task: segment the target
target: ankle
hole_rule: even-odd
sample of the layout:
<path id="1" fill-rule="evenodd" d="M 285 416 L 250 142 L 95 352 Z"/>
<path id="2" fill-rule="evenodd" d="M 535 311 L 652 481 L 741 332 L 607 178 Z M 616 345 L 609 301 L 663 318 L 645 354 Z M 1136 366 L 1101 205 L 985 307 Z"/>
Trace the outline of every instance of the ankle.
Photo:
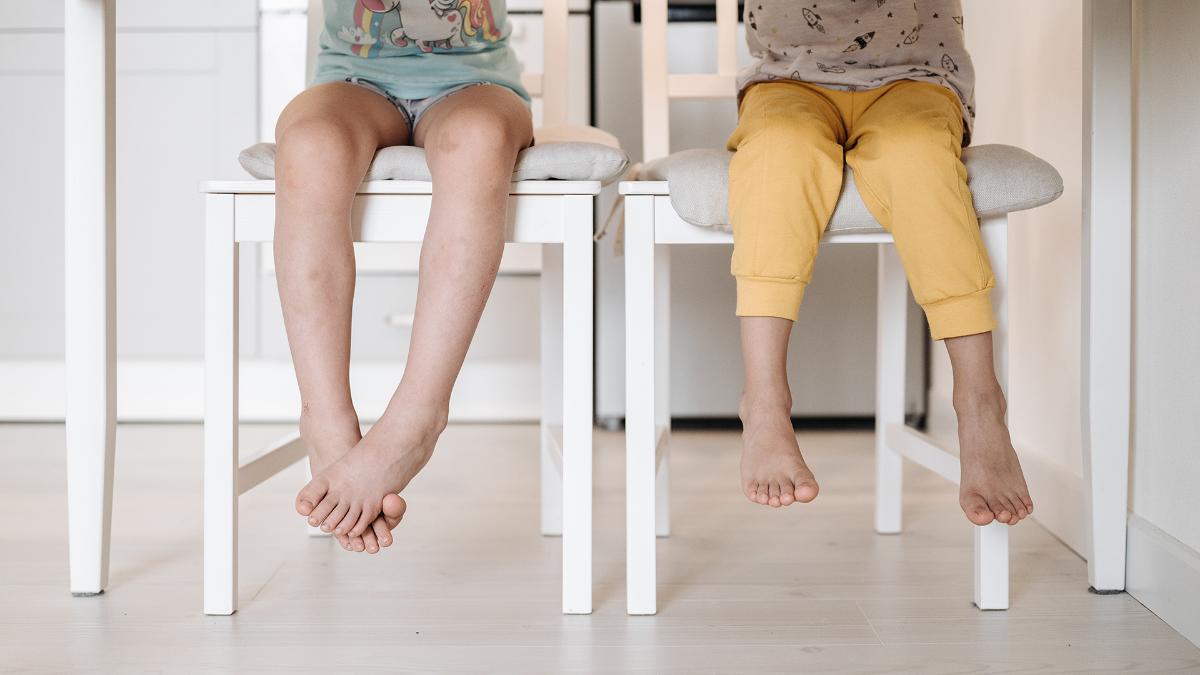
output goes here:
<path id="1" fill-rule="evenodd" d="M 394 438 L 405 438 L 410 442 L 422 445 L 430 445 L 436 441 L 448 424 L 448 406 L 411 404 L 390 405 L 372 429 L 377 435 L 381 434 Z"/>
<path id="2" fill-rule="evenodd" d="M 1007 406 L 1004 394 L 997 382 L 989 385 L 974 387 L 962 387 L 956 386 L 953 395 L 953 406 L 957 415 L 962 416 L 994 416 L 1002 419 L 1006 415 Z"/>
<path id="3" fill-rule="evenodd" d="M 745 423 L 748 419 L 763 415 L 778 416 L 782 415 L 790 418 L 792 405 L 792 397 L 786 382 L 767 385 L 747 385 L 741 397 L 738 410 L 740 419 Z"/>
<path id="4" fill-rule="evenodd" d="M 331 401 L 305 400 L 301 402 L 300 418 L 301 422 L 320 420 L 320 421 L 357 419 L 357 413 L 351 401 Z"/>

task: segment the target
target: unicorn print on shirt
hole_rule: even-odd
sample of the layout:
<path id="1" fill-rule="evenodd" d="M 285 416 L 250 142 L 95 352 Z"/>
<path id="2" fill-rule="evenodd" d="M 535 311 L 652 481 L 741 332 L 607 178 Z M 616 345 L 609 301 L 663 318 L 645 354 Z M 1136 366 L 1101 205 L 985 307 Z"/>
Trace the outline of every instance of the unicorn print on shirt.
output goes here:
<path id="1" fill-rule="evenodd" d="M 448 49 L 467 46 L 468 39 L 492 42 L 499 40 L 502 34 L 496 24 L 489 0 L 357 0 L 365 14 L 380 15 L 394 11 L 401 25 L 393 29 L 387 37 L 388 42 L 396 47 L 416 46 L 421 52 L 428 53 L 436 49 Z"/>

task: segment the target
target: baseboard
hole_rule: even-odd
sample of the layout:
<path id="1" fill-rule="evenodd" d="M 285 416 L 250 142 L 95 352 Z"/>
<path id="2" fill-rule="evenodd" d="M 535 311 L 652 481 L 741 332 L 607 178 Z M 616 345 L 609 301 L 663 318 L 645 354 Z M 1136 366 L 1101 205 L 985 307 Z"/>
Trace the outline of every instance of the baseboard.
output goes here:
<path id="1" fill-rule="evenodd" d="M 138 359 L 118 362 L 118 420 L 128 422 L 201 421 L 203 413 L 203 363 L 187 359 L 162 361 Z M 462 422 L 534 422 L 540 417 L 540 388 L 539 365 L 536 361 L 469 361 L 463 368 L 451 403 L 450 420 Z M 64 364 L 60 361 L 0 361 L 0 421 L 62 421 L 64 414 Z M 294 422 L 300 405 L 291 363 L 278 361 L 244 360 L 240 366 L 240 404 L 243 422 Z M 398 362 L 363 362 L 352 365 L 351 376 L 354 400 L 365 421 L 372 421 L 385 407 L 405 367 Z"/>
<path id="2" fill-rule="evenodd" d="M 1195 645 L 1200 646 L 1200 557 L 1200 552 L 1192 549 L 1139 516 L 1131 512 L 1128 523 L 1126 591 Z"/>

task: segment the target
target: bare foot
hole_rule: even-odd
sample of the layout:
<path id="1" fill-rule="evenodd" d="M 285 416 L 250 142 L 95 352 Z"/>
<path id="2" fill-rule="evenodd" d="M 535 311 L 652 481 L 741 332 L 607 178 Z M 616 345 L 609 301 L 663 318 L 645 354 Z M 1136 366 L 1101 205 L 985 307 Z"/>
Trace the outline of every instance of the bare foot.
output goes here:
<path id="1" fill-rule="evenodd" d="M 380 516 L 394 514 L 403 501 L 398 495 L 427 462 L 446 423 L 446 411 L 425 411 L 409 406 L 401 413 L 384 417 L 348 452 L 314 477 L 297 495 L 296 510 L 311 522 L 320 523 L 321 530 L 351 537 L 363 536 L 377 529 L 373 524 Z"/>
<path id="2" fill-rule="evenodd" d="M 752 502 L 773 507 L 787 506 L 795 502 L 810 503 L 818 494 L 819 486 L 804 460 L 799 449 L 790 416 L 791 395 L 785 391 L 763 395 L 744 394 L 739 405 L 739 414 L 743 424 L 743 447 L 741 461 L 741 475 L 743 491 Z"/>
<path id="3" fill-rule="evenodd" d="M 315 411 L 306 404 L 302 410 L 299 426 L 301 436 L 307 448 L 311 472 L 313 476 L 319 475 L 359 442 L 362 437 L 356 412 L 351 408 L 335 411 Z M 342 547 L 348 551 L 375 553 L 392 543 L 391 530 L 397 526 L 402 519 L 406 506 L 403 500 L 396 495 L 392 495 L 393 499 L 385 499 L 383 514 L 372 523 L 370 529 L 361 536 L 335 535 Z M 310 518 L 309 523 L 313 526 L 319 525 L 320 521 Z"/>
<path id="4" fill-rule="evenodd" d="M 1032 514 L 1033 506 L 1019 460 L 1011 441 L 1005 421 L 1006 406 L 1002 392 L 997 388 L 955 396 L 960 446 L 960 504 L 970 522 L 982 526 L 994 521 L 1013 525 Z"/>

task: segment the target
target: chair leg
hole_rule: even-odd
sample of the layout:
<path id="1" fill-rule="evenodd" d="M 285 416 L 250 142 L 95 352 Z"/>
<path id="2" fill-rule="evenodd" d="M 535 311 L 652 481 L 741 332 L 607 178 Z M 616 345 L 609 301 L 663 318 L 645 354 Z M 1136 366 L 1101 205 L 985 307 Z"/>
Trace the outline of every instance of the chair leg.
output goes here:
<path id="1" fill-rule="evenodd" d="M 982 610 L 1003 610 L 1009 608 L 1009 527 L 997 521 L 985 526 L 975 528 L 974 579 L 974 603 Z M 982 224 L 982 236 L 992 264 L 995 284 L 992 294 L 992 302 L 998 326 L 993 334 L 996 373 L 1002 389 L 1008 393 L 1008 274 L 1007 255 L 1008 237 L 1007 216 L 985 220 Z"/>
<path id="2" fill-rule="evenodd" d="M 592 484 L 593 370 L 594 245 L 592 229 L 584 224 L 593 222 L 593 199 L 589 196 L 574 195 L 564 197 L 565 224 L 563 240 L 562 354 L 563 477 L 562 481 L 563 613 L 586 614 L 592 612 Z"/>
<path id="3" fill-rule="evenodd" d="M 541 330 L 540 351 L 541 402 L 540 435 L 541 533 L 548 536 L 561 536 L 563 525 L 563 495 L 562 452 L 555 434 L 563 425 L 563 340 L 564 334 L 563 311 L 563 248 L 559 245 L 542 245 L 542 263 L 540 315 Z"/>
<path id="4" fill-rule="evenodd" d="M 205 614 L 230 615 L 237 610 L 238 489 L 237 478 L 239 463 L 238 440 L 238 255 L 234 232 L 233 195 L 208 195 L 207 202 L 205 301 L 205 418 L 204 441 L 204 610 Z"/>
<path id="5" fill-rule="evenodd" d="M 627 613 L 635 615 L 656 614 L 656 544 L 655 539 L 656 485 L 656 435 L 655 422 L 659 368 L 656 363 L 656 288 L 653 196 L 626 196 L 625 263 L 626 354 L 626 443 Z"/>
<path id="6" fill-rule="evenodd" d="M 886 444 L 886 430 L 889 425 L 904 423 L 905 414 L 907 314 L 908 285 L 904 270 L 894 245 L 881 243 L 878 248 L 876 371 L 876 409 L 875 432 L 876 473 L 875 530 L 881 534 L 896 534 L 902 530 L 902 492 L 903 458 Z"/>
<path id="7" fill-rule="evenodd" d="M 671 275 L 670 246 L 656 246 L 654 253 L 655 264 L 654 273 L 654 300 L 655 304 L 654 351 L 655 356 L 654 415 L 657 441 L 656 446 L 655 517 L 655 529 L 657 537 L 667 537 L 670 533 L 669 453 L 671 424 L 670 409 L 670 281 Z"/>

